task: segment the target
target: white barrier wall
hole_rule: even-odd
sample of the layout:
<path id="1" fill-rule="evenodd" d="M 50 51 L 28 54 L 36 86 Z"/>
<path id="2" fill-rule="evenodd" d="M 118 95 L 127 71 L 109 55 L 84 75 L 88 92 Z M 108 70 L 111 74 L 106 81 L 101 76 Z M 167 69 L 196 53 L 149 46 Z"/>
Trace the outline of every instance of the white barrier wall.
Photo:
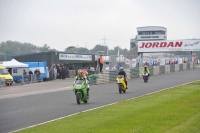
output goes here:
<path id="1" fill-rule="evenodd" d="M 142 71 L 143 67 L 140 67 L 139 70 L 139 76 L 141 79 L 142 75 Z"/>
<path id="2" fill-rule="evenodd" d="M 125 73 L 126 71 L 127 79 L 131 79 L 131 70 L 129 69 L 124 69 Z"/>
<path id="3" fill-rule="evenodd" d="M 175 64 L 175 72 L 178 72 L 179 70 L 179 64 Z"/>
<path id="4" fill-rule="evenodd" d="M 170 65 L 165 65 L 165 73 L 170 73 Z"/>
<path id="5" fill-rule="evenodd" d="M 194 69 L 194 67 L 193 62 L 190 62 L 190 69 Z"/>
<path id="6" fill-rule="evenodd" d="M 187 63 L 183 63 L 183 70 L 187 70 Z"/>
<path id="7" fill-rule="evenodd" d="M 104 71 L 103 74 L 99 74 L 99 78 L 97 78 L 96 83 L 97 84 L 108 83 L 109 81 L 109 71 Z"/>
<path id="8" fill-rule="evenodd" d="M 154 75 L 159 75 L 159 71 L 160 67 L 158 66 L 153 66 L 154 68 Z"/>

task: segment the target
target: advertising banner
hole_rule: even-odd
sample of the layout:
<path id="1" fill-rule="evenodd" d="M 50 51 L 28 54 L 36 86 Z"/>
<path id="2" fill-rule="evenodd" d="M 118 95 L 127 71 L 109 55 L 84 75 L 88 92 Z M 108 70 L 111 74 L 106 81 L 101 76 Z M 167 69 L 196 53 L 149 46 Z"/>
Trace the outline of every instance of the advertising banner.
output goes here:
<path id="1" fill-rule="evenodd" d="M 132 67 L 136 67 L 137 62 L 136 59 L 132 59 Z"/>
<path id="2" fill-rule="evenodd" d="M 166 62 L 167 64 L 171 61 L 170 60 L 169 58 L 166 58 Z"/>
<path id="3" fill-rule="evenodd" d="M 164 40 L 162 41 L 138 41 L 138 52 L 159 52 L 176 51 L 200 51 L 200 40 L 168 40 L 164 41 Z"/>
<path id="4" fill-rule="evenodd" d="M 182 58 L 178 58 L 178 64 L 182 64 L 183 63 L 183 59 Z"/>
<path id="5" fill-rule="evenodd" d="M 130 64 L 130 60 L 126 58 L 125 59 L 125 64 L 128 64 L 126 65 Z"/>
<path id="6" fill-rule="evenodd" d="M 73 54 L 63 54 L 59 53 L 59 60 L 74 60 L 87 61 L 92 61 L 92 55 L 87 55 Z"/>
<path id="7" fill-rule="evenodd" d="M 153 65 L 154 60 L 151 58 L 149 62 L 149 65 Z"/>
<path id="8" fill-rule="evenodd" d="M 165 64 L 165 58 L 161 58 L 160 61 L 160 66 L 166 65 Z"/>

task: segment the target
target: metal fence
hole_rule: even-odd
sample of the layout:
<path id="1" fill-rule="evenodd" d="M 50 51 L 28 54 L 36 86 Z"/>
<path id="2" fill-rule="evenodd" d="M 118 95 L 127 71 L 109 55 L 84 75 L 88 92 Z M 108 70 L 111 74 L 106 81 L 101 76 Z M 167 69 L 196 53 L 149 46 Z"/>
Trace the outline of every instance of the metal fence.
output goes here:
<path id="1" fill-rule="evenodd" d="M 29 75 L 26 75 L 18 76 L 18 78 L 13 78 L 15 84 L 26 84 L 33 83 L 41 81 L 42 81 L 44 80 L 40 78 L 39 75 L 33 74 Z"/>
<path id="2" fill-rule="evenodd" d="M 0 77 L 0 87 L 5 87 L 6 85 L 6 83 L 5 79 Z"/>
<path id="3" fill-rule="evenodd" d="M 69 74 L 69 78 L 74 78 L 76 75 L 76 70 L 68 70 Z"/>

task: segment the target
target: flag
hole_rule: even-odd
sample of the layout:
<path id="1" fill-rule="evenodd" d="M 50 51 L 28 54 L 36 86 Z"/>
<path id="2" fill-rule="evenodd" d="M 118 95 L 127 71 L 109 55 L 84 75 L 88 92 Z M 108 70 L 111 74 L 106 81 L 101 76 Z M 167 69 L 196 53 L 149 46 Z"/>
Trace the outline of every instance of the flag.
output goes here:
<path id="1" fill-rule="evenodd" d="M 117 55 L 119 56 L 119 48 L 118 46 L 118 51 Z"/>

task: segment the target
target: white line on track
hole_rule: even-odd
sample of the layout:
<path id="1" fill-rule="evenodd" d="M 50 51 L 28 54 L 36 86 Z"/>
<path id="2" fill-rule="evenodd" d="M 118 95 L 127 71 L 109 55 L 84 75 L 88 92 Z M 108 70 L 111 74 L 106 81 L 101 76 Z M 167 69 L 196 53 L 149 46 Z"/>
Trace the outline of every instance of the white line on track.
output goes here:
<path id="1" fill-rule="evenodd" d="M 20 131 L 25 129 L 30 128 L 44 124 L 58 120 L 69 117 L 79 114 L 83 112 L 86 112 L 94 110 L 108 106 L 113 105 L 118 103 L 120 102 L 116 102 L 114 103 L 113 103 L 105 105 L 90 109 L 76 113 L 62 117 L 48 121 L 34 125 L 28 127 L 13 131 L 12 133 Z M 200 80 L 196 80 L 194 81 L 182 84 L 167 88 L 157 91 L 149 93 L 136 97 L 125 100 L 126 101 L 139 98 L 145 96 L 159 92 L 163 91 L 177 87 L 185 85 L 198 81 L 200 81 Z"/>
<path id="2" fill-rule="evenodd" d="M 68 87 L 59 88 L 47 90 L 43 90 L 30 92 L 22 93 L 14 94 L 4 95 L 0 96 L 0 99 L 14 98 L 24 96 L 26 96 L 38 94 L 48 93 L 60 91 L 65 90 L 72 89 L 72 86 L 68 86 Z"/>

